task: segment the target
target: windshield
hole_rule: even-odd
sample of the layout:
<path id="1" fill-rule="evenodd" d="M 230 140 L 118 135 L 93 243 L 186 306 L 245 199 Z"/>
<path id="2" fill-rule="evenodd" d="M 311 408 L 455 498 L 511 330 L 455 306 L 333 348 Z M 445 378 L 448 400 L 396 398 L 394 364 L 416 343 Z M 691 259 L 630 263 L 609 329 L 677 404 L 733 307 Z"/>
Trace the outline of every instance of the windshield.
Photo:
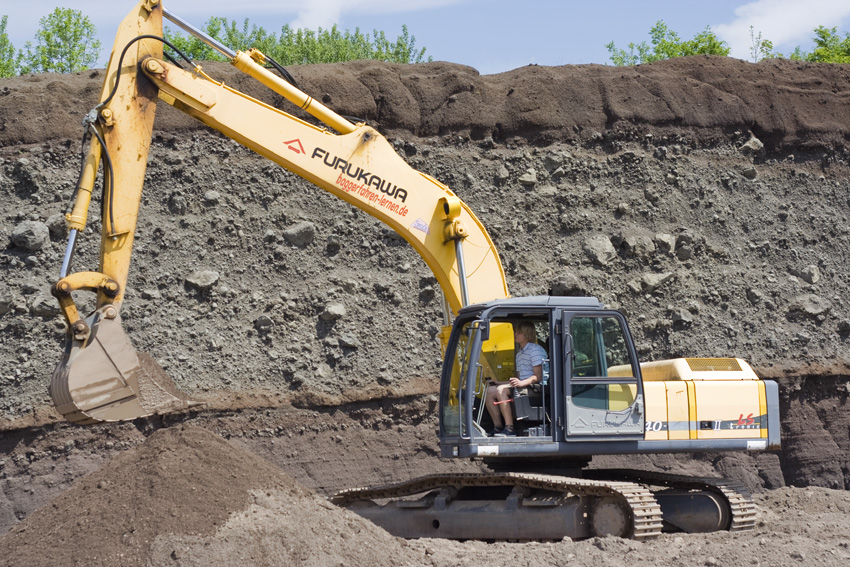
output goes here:
<path id="1" fill-rule="evenodd" d="M 470 347 L 477 329 L 476 320 L 468 320 L 460 325 L 456 324 L 446 355 L 443 372 L 441 395 L 441 403 L 442 413 L 441 417 L 443 433 L 449 435 L 460 435 L 463 411 L 463 399 L 462 392 L 465 386 L 465 379 L 469 365 L 477 363 L 477 356 L 473 357 Z"/>

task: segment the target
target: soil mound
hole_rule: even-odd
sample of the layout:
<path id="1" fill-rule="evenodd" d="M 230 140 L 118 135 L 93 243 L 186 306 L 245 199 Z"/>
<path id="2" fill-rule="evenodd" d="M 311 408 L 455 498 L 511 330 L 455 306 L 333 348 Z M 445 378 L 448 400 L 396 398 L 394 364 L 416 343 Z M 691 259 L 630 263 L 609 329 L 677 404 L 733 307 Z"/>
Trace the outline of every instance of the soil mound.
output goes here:
<path id="1" fill-rule="evenodd" d="M 408 65 L 369 61 L 297 66 L 290 69 L 300 88 L 341 114 L 368 120 L 385 134 L 398 131 L 418 137 L 456 135 L 498 142 L 519 138 L 537 144 L 597 140 L 606 137 L 678 136 L 705 145 L 719 143 L 740 128 L 749 129 L 772 150 L 785 151 L 790 147 L 833 148 L 845 145 L 850 137 L 850 105 L 846 86 L 850 80 L 850 65 L 826 65 L 776 59 L 753 64 L 727 57 L 701 56 L 675 59 L 627 68 L 595 65 L 575 65 L 555 67 L 529 66 L 496 75 L 481 75 L 472 67 L 442 62 Z M 81 134 L 80 117 L 95 104 L 104 75 L 101 69 L 74 74 L 43 74 L 0 80 L 0 145 L 29 144 L 66 138 L 77 139 Z M 280 97 L 226 63 L 207 62 L 204 67 L 214 78 L 282 109 L 291 106 Z M 202 129 L 202 125 L 162 103 L 163 120 L 157 122 L 162 132 Z"/>
<path id="2" fill-rule="evenodd" d="M 262 526 L 273 516 L 276 539 L 273 556 L 279 564 L 323 565 L 343 563 L 360 535 L 364 542 L 392 542 L 393 538 L 372 524 L 330 504 L 263 459 L 201 428 L 183 426 L 157 431 L 141 445 L 115 458 L 99 471 L 85 477 L 50 503 L 41 508 L 0 538 L 0 554 L 5 565 L 49 566 L 79 564 L 124 567 L 145 565 L 155 539 L 161 534 L 199 538 L 213 535 L 224 526 L 231 514 L 242 512 L 231 523 L 260 520 Z M 229 538 L 231 555 L 211 562 L 215 564 L 256 564 L 258 549 L 241 545 Z M 156 549 L 167 556 L 180 557 L 180 549 L 158 541 Z M 340 531 L 346 532 L 347 546 L 336 545 L 333 538 L 341 538 Z M 263 506 L 275 494 L 273 507 Z"/>

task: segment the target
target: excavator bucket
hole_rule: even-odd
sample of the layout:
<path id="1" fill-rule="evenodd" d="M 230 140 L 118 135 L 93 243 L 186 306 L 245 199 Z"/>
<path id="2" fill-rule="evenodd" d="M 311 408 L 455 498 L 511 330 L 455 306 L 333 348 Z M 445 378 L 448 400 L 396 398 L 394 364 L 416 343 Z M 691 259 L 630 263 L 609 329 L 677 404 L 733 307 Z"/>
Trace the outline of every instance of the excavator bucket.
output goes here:
<path id="1" fill-rule="evenodd" d="M 202 404 L 186 397 L 150 355 L 136 352 L 122 328 L 120 317 L 113 307 L 109 306 L 96 311 L 85 320 L 91 331 L 84 340 L 79 340 L 69 331 L 64 354 L 52 375 L 50 391 L 55 406 L 65 419 L 83 425 L 105 422 L 124 421 L 155 414 L 167 413 Z"/>

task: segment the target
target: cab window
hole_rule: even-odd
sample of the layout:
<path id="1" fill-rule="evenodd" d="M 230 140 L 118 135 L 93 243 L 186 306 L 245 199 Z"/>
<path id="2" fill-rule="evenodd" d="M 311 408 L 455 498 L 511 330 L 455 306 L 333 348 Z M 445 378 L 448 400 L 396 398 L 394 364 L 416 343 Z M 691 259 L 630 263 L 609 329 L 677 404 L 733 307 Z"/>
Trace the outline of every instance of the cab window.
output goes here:
<path id="1" fill-rule="evenodd" d="M 607 378 L 629 379 L 635 376 L 623 327 L 619 319 L 612 317 L 573 317 L 570 324 L 570 333 L 572 337 L 571 370 L 571 393 L 574 404 L 584 407 L 607 410 L 624 410 L 633 403 L 637 392 L 636 384 L 619 384 L 599 383 L 600 379 Z"/>

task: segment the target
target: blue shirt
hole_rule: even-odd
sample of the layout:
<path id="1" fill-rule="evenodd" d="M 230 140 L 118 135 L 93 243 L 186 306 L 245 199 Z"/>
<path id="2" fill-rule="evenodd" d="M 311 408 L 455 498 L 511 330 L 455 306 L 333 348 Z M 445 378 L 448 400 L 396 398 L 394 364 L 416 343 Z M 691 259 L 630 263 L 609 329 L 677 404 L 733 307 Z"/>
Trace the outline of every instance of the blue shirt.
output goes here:
<path id="1" fill-rule="evenodd" d="M 542 366 L 543 362 L 547 357 L 545 349 L 538 344 L 529 342 L 517 353 L 515 358 L 516 362 L 517 377 L 522 381 L 534 375 L 533 367 Z"/>

